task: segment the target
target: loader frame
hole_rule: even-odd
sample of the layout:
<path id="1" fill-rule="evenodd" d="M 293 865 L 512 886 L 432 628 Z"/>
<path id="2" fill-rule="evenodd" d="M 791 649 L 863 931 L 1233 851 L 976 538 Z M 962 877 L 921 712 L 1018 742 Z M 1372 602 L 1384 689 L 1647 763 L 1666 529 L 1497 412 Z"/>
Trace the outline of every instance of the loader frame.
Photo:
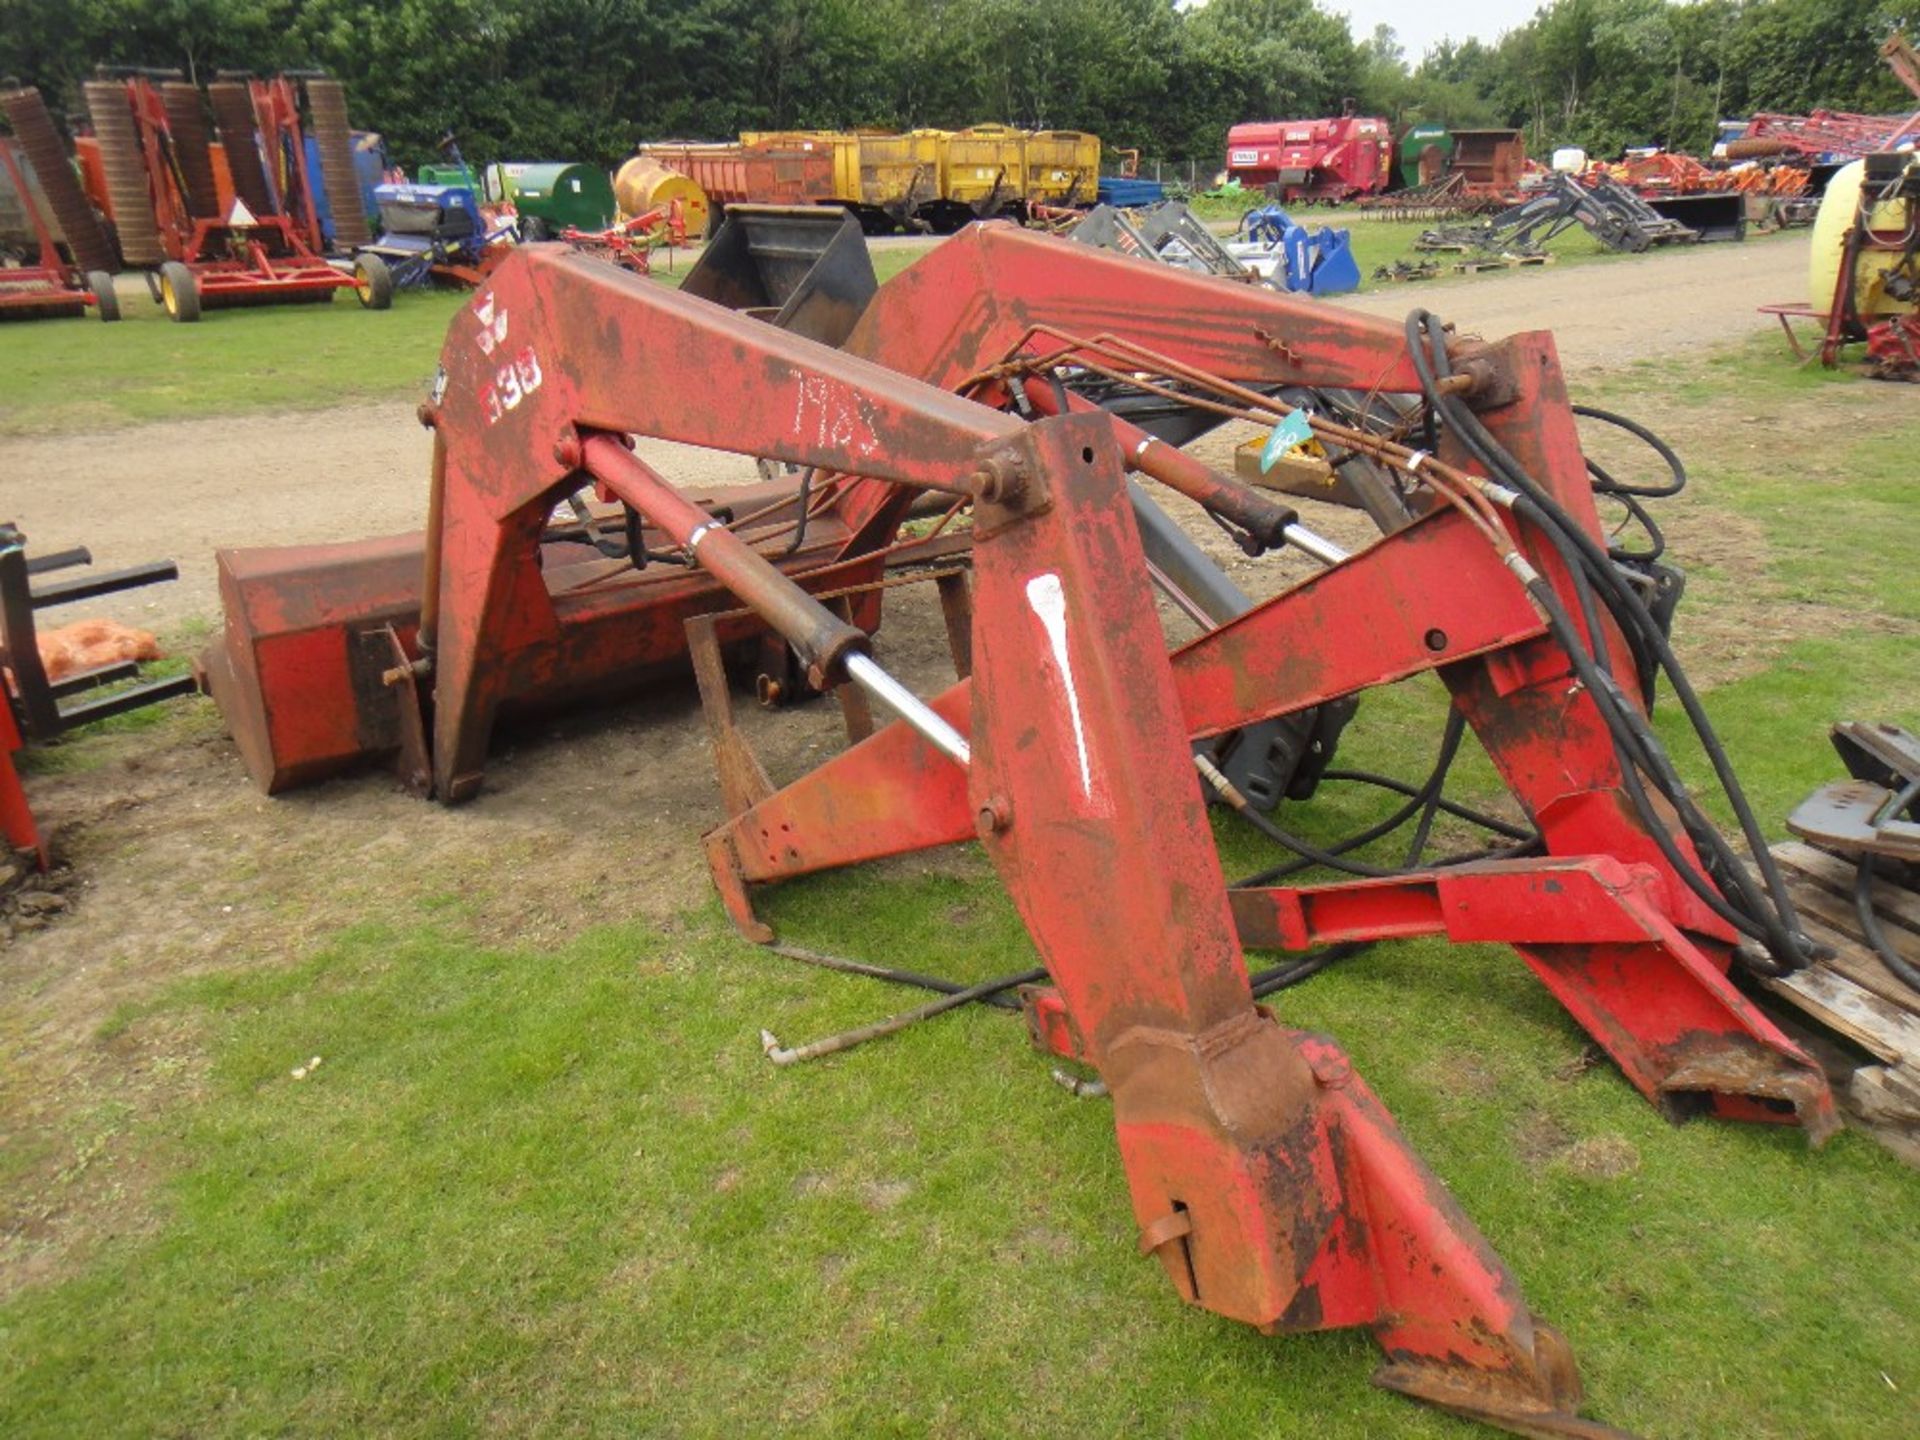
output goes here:
<path id="1" fill-rule="evenodd" d="M 421 626 L 390 633 L 401 681 L 432 684 L 431 786 L 444 801 L 474 794 L 497 707 L 600 645 L 692 654 L 705 686 L 730 818 L 706 838 L 716 885 L 742 934 L 765 941 L 748 886 L 973 837 L 984 845 L 1039 948 L 1051 982 L 1028 994 L 1029 1021 L 1043 1045 L 1096 1066 L 1109 1087 L 1141 1241 L 1185 1299 L 1273 1332 L 1368 1325 L 1388 1352 L 1379 1383 L 1522 1434 L 1614 1434 L 1575 1416 L 1580 1390 L 1566 1342 L 1528 1312 L 1513 1280 L 1331 1043 L 1287 1028 L 1252 999 L 1242 949 L 1422 935 L 1508 943 L 1647 1096 L 1671 1113 L 1802 1124 L 1818 1140 L 1834 1125 L 1820 1069 L 1730 982 L 1736 934 L 1681 881 L 1667 854 L 1693 855 L 1680 827 L 1656 837 L 1631 803 L 1603 717 L 1518 575 L 1574 598 L 1562 558 L 1512 513 L 1490 534 L 1463 508 L 1440 508 L 1168 655 L 1126 486 L 1129 472 L 1175 489 L 1272 544 L 1284 538 L 1292 512 L 1104 413 L 1063 405 L 1017 417 L 1020 366 L 1097 353 L 1117 329 L 1166 361 L 1254 385 L 1414 391 L 1419 383 L 1403 334 L 1376 321 L 1132 262 L 997 225 L 953 241 L 881 291 L 838 350 L 551 247 L 529 247 L 506 262 L 452 327 L 431 409 L 437 465 Z M 1352 883 L 1228 891 L 1193 774 L 1192 740 L 1314 707 L 1425 671 L 1438 674 L 1541 835 L 1545 855 Z M 928 490 L 972 506 L 974 583 L 963 680 L 926 704 L 875 678 L 865 615 L 908 500 Z M 839 690 L 857 677 L 903 715 L 778 791 L 728 724 L 713 634 L 775 633 L 816 688 Z M 1590 534 L 1599 524 L 1551 338 L 1454 344 L 1463 385 L 1485 425 Z M 630 448 L 637 435 L 776 461 L 835 483 L 832 557 L 799 567 L 695 503 Z M 589 481 L 685 563 L 667 590 L 646 568 L 597 592 L 595 616 L 558 608 L 539 559 L 553 506 Z"/>

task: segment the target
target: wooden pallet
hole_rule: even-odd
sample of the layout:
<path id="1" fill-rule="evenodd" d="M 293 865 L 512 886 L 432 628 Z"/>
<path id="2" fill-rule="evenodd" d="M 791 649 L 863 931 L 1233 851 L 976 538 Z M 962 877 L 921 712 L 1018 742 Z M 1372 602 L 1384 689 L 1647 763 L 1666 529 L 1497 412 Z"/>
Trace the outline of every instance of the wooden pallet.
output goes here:
<path id="1" fill-rule="evenodd" d="M 1813 1046 L 1828 1071 L 1837 1102 L 1851 1124 L 1870 1133 L 1909 1162 L 1920 1166 L 1920 994 L 1891 973 L 1864 937 L 1853 899 L 1855 863 L 1794 840 L 1771 847 L 1809 936 L 1832 950 L 1832 955 L 1792 975 L 1763 982 L 1770 994 L 1872 1057 L 1866 1061 L 1834 1044 Z M 1903 958 L 1920 967 L 1920 894 L 1879 881 L 1875 889 L 1875 912 L 1888 941 Z"/>
<path id="2" fill-rule="evenodd" d="M 1552 263 L 1554 258 L 1551 254 L 1542 253 L 1534 255 L 1509 255 L 1486 259 L 1458 262 L 1451 267 L 1455 273 L 1472 274 L 1530 266 L 1539 266 Z"/>

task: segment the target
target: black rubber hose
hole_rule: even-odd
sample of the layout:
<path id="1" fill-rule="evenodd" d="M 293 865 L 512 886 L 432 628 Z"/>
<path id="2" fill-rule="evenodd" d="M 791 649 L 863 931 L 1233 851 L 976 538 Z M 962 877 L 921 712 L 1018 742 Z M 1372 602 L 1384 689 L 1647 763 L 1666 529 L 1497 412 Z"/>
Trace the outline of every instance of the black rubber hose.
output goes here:
<path id="1" fill-rule="evenodd" d="M 1442 796 L 1438 801 L 1440 810 L 1477 826 L 1516 840 L 1537 839 L 1534 831 Z M 1389 790 L 1407 797 L 1417 797 L 1422 793 L 1421 788 L 1403 780 L 1373 772 L 1353 769 L 1330 769 L 1320 773 L 1320 782 L 1345 782 L 1365 784 Z"/>
<path id="2" fill-rule="evenodd" d="M 1648 537 L 1650 549 L 1638 550 L 1610 544 L 1607 553 L 1617 561 L 1644 564 L 1657 560 L 1666 551 L 1664 535 L 1641 500 L 1673 497 L 1685 489 L 1689 478 L 1683 463 L 1668 443 L 1656 433 L 1628 417 L 1593 406 L 1575 404 L 1570 406 L 1572 413 L 1623 430 L 1648 445 L 1668 468 L 1670 479 L 1661 485 L 1632 484 L 1620 481 L 1589 455 L 1585 461 L 1594 494 L 1616 499 Z"/>
<path id="3" fill-rule="evenodd" d="M 1668 798 L 1685 794 L 1685 786 L 1640 714 L 1616 688 L 1586 568 L 1568 542 L 1564 529 L 1530 499 L 1521 498 L 1514 511 L 1548 538 L 1568 570 L 1592 645 L 1591 659 L 1575 634 L 1556 593 L 1543 578 L 1529 585 L 1583 684 L 1593 696 L 1620 759 L 1623 785 L 1637 814 L 1683 882 L 1721 918 L 1751 938 L 1778 942 L 1780 938 L 1766 923 L 1767 903 L 1736 860 L 1728 876 L 1748 910 L 1733 905 L 1716 868 L 1703 858 L 1704 875 L 1677 850 L 1664 819 L 1654 810 L 1640 777 L 1643 771 Z M 1675 803 L 1676 816 L 1703 857 L 1727 857 L 1724 840 L 1696 810 Z"/>
<path id="4" fill-rule="evenodd" d="M 1920 970 L 1898 953 L 1889 940 L 1874 910 L 1872 898 L 1874 856 L 1870 852 L 1861 854 L 1854 889 L 1855 909 L 1865 937 L 1881 961 L 1893 975 L 1910 988 L 1920 991 Z M 1884 813 L 1897 816 L 1906 810 L 1920 795 L 1920 779 L 1915 779 L 1901 790 Z"/>
<path id="5" fill-rule="evenodd" d="M 1655 432 L 1628 417 L 1596 407 L 1582 404 L 1570 404 L 1573 415 L 1591 419 L 1624 430 L 1650 447 L 1669 469 L 1671 479 L 1664 485 L 1634 485 L 1617 481 L 1595 462 L 1588 458 L 1586 466 L 1596 482 L 1594 488 L 1601 493 L 1649 498 L 1666 498 L 1679 494 L 1685 488 L 1689 478 L 1683 462 L 1667 442 Z"/>
<path id="6" fill-rule="evenodd" d="M 1450 711 L 1436 763 L 1419 789 L 1411 792 L 1411 799 L 1387 818 L 1321 849 L 1283 830 L 1263 816 L 1256 820 L 1252 811 L 1238 811 L 1259 831 L 1302 858 L 1303 864 L 1281 866 L 1246 878 L 1242 885 L 1261 885 L 1317 864 L 1369 878 L 1385 878 L 1399 872 L 1342 860 L 1343 855 L 1395 831 L 1424 806 L 1442 787 L 1465 731 L 1464 718 L 1457 711 Z"/>
<path id="7" fill-rule="evenodd" d="M 1249 977 L 1253 999 L 1258 1000 L 1278 991 L 1297 984 L 1333 964 L 1369 949 L 1374 941 L 1345 941 L 1333 944 L 1267 970 L 1254 973 Z"/>
<path id="8" fill-rule="evenodd" d="M 1805 964 L 1808 945 L 1798 934 L 1797 915 L 1728 758 L 1672 651 L 1646 607 L 1615 570 L 1605 550 L 1563 512 L 1550 494 L 1538 484 L 1457 397 L 1439 393 L 1439 380 L 1450 374 L 1444 330 L 1436 316 L 1415 310 L 1406 322 L 1410 355 L 1431 407 L 1440 410 L 1449 427 L 1492 477 L 1511 486 L 1533 501 L 1547 519 L 1547 532 L 1559 531 L 1586 558 L 1586 575 L 1599 586 L 1633 644 L 1647 646 L 1667 674 L 1753 852 L 1772 902 L 1751 919 L 1763 927 L 1781 965 Z M 1623 712 L 1602 710 L 1618 743 L 1629 733 L 1649 752 L 1659 749 L 1643 716 L 1631 705 Z M 1696 811 L 1696 818 L 1712 839 L 1711 846 L 1728 875 L 1744 875 L 1744 868 L 1720 835 Z M 1682 785 L 1666 797 L 1683 816 L 1694 806 Z M 1679 872 L 1686 879 L 1693 867 L 1682 867 Z"/>

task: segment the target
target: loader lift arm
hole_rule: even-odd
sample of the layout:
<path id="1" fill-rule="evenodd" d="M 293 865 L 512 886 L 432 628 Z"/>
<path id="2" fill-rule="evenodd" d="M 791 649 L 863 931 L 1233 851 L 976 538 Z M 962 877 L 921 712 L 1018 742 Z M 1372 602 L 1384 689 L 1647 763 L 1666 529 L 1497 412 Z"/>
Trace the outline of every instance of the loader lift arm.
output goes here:
<path id="1" fill-rule="evenodd" d="M 1817 1142 L 1837 1123 L 1821 1072 L 1729 979 L 1736 935 L 1684 882 L 1630 799 L 1618 756 L 1594 701 L 1512 577 L 1455 513 L 1442 511 L 1183 648 L 1171 662 L 1191 739 L 1294 713 L 1423 671 L 1437 671 L 1556 860 L 1595 856 L 1634 867 L 1635 885 L 1586 889 L 1589 938 L 1536 945 L 1524 925 L 1506 936 L 1540 978 L 1644 1094 L 1677 1118 L 1705 1110 L 1728 1118 L 1801 1121 Z M 1100 337 L 1125 336 L 1123 350 L 1242 384 L 1414 391 L 1419 385 L 1403 328 L 1293 297 L 1129 261 L 1001 225 L 967 230 L 882 289 L 848 340 L 848 348 L 990 404 L 1010 405 L 1006 359 L 1076 359 Z M 752 914 L 745 885 L 966 838 L 974 823 L 915 736 L 882 733 L 736 819 L 708 840 L 716 879 L 743 934 L 770 938 Z M 1536 333 L 1497 343 L 1455 342 L 1454 367 L 1470 377 L 1488 427 L 1589 535 L 1602 530 L 1552 339 Z M 1513 525 L 1520 551 L 1570 602 L 1575 585 L 1560 555 L 1535 532 Z M 1516 910 L 1560 903 L 1522 871 L 1506 871 Z M 1699 860 L 1671 814 L 1661 809 L 1662 839 L 1696 869 Z M 1195 464 L 1177 450 L 1126 444 L 1133 463 Z M 1641 879 L 1656 893 L 1663 921 L 1650 932 L 1640 908 Z M 1617 656 L 1629 647 L 1606 611 L 1597 618 L 1605 648 Z M 848 793 L 858 793 L 867 824 L 834 824 Z M 971 688 L 963 684 L 935 703 L 964 720 Z M 1646 709 L 1635 676 L 1618 678 L 1625 702 Z M 753 842 L 761 829 L 782 835 L 778 854 Z M 1450 436 L 1441 456 L 1474 470 Z M 1031 398 L 1045 406 L 1046 387 L 1030 382 Z M 1387 905 L 1378 887 L 1360 893 Z"/>
<path id="2" fill-rule="evenodd" d="M 837 352 L 592 263 L 535 249 L 506 263 L 450 333 L 434 424 L 445 458 L 436 636 L 436 782 L 457 795 L 480 757 L 491 677 L 515 665 L 512 619 L 539 584 L 535 543 L 549 506 L 584 474 L 619 496 L 794 646 L 829 686 L 866 673 L 865 638 L 626 451 L 621 436 L 639 434 L 972 497 L 975 515 L 974 683 L 969 704 L 906 702 L 912 740 L 938 747 L 941 726 L 968 733 L 939 763 L 964 780 L 964 805 L 1032 933 L 1062 1005 L 1109 1084 L 1143 1252 L 1158 1255 L 1182 1297 L 1273 1332 L 1368 1325 L 1389 1353 L 1381 1384 L 1525 1434 L 1615 1434 L 1575 1417 L 1580 1391 L 1566 1342 L 1525 1308 L 1516 1283 L 1330 1042 L 1288 1030 L 1253 1000 L 1226 888 L 1188 758 L 1188 730 L 1125 496 L 1127 458 L 1110 415 L 1062 415 L 1029 425 L 867 360 Z M 839 823 L 858 826 L 860 795 L 847 790 Z M 898 744 L 899 724 L 868 741 Z"/>

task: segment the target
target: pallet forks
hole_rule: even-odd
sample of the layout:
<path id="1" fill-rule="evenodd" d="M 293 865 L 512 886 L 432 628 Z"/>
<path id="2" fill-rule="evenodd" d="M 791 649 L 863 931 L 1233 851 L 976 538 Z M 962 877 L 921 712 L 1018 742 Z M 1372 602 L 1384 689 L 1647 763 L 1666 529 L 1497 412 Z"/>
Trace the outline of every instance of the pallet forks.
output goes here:
<path id="1" fill-rule="evenodd" d="M 152 562 L 118 571 L 36 582 L 34 577 L 91 565 L 92 555 L 84 546 L 29 557 L 26 538 L 13 524 L 0 524 L 0 834 L 12 852 L 30 854 L 34 865 L 44 870 L 50 859 L 47 843 L 29 807 L 12 757 L 29 743 L 51 741 L 77 727 L 194 692 L 194 681 L 189 674 L 135 684 L 139 666 L 132 661 L 112 662 L 50 680 L 37 644 L 36 611 L 177 579 L 178 569 L 172 561 Z M 109 692 L 90 699 L 84 696 L 97 689 Z"/>

